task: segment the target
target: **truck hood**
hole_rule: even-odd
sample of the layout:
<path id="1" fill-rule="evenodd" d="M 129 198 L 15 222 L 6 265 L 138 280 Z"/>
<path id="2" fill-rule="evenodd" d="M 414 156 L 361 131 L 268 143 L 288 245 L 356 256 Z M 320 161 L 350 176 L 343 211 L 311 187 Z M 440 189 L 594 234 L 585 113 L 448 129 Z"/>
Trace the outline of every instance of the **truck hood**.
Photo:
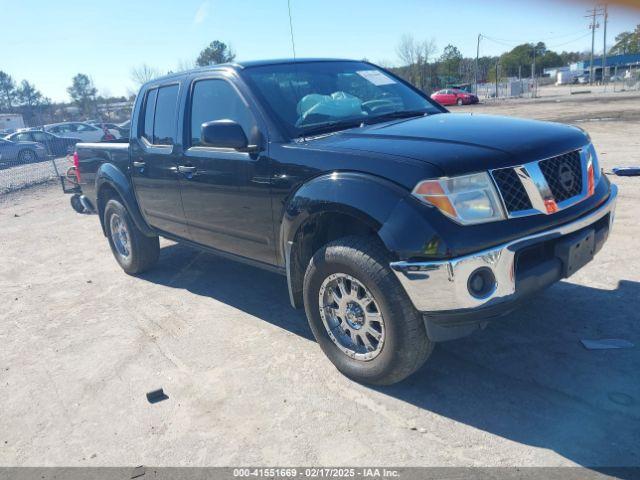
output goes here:
<path id="1" fill-rule="evenodd" d="M 502 116 L 444 113 L 352 129 L 312 141 L 314 147 L 338 150 L 378 153 L 427 162 L 441 169 L 444 175 L 449 176 L 516 165 L 553 156 L 582 147 L 589 142 L 589 136 L 579 128 L 555 123 L 520 119 Z"/>

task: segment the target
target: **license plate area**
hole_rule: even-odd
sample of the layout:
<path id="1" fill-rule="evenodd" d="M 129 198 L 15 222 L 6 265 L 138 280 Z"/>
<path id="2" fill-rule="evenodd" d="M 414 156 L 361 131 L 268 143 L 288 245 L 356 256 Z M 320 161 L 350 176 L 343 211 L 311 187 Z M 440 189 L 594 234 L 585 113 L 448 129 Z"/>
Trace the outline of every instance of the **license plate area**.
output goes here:
<path id="1" fill-rule="evenodd" d="M 555 245 L 555 254 L 563 262 L 563 277 L 569 277 L 593 259 L 595 252 L 595 229 L 591 228 L 577 232 L 562 239 Z"/>

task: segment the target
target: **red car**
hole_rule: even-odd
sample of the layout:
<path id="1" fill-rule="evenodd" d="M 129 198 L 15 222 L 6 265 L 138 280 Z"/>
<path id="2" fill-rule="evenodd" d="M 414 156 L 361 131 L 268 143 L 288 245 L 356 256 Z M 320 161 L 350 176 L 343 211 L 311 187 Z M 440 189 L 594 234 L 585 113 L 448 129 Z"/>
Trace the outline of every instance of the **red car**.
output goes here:
<path id="1" fill-rule="evenodd" d="M 432 94 L 431 98 L 444 106 L 453 105 L 461 105 L 478 103 L 478 97 L 475 95 L 465 91 L 457 89 L 443 89 Z"/>

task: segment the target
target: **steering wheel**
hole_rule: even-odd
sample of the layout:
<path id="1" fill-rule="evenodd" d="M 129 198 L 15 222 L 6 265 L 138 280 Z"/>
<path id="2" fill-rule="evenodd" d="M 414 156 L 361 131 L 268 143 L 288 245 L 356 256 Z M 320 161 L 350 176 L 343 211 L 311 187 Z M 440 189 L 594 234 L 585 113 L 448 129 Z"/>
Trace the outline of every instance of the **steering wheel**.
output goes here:
<path id="1" fill-rule="evenodd" d="M 378 113 L 390 112 L 395 110 L 394 104 L 391 100 L 387 99 L 377 99 L 364 102 L 361 105 L 362 109 L 369 114 Z"/>

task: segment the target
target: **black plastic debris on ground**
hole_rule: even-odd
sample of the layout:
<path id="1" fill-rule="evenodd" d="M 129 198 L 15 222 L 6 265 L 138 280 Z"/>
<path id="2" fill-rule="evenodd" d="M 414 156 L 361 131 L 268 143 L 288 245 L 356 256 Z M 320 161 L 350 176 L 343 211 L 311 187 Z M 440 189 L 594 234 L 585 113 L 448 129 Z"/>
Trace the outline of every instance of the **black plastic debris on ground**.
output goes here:
<path id="1" fill-rule="evenodd" d="M 593 350 L 615 349 L 626 348 L 633 348 L 634 344 L 626 340 L 622 339 L 598 339 L 592 340 L 582 339 L 581 342 L 586 349 Z"/>
<path id="2" fill-rule="evenodd" d="M 144 466 L 140 465 L 141 466 L 138 466 L 134 469 L 130 478 L 133 479 L 138 478 L 146 474 Z"/>
<path id="3" fill-rule="evenodd" d="M 148 402 L 152 404 L 160 402 L 168 399 L 169 398 L 164 392 L 162 388 L 160 388 L 160 389 L 148 392 L 146 395 Z"/>
<path id="4" fill-rule="evenodd" d="M 640 166 L 636 166 L 632 167 L 616 167 L 612 169 L 612 171 L 615 175 L 620 176 L 640 176 Z"/>

